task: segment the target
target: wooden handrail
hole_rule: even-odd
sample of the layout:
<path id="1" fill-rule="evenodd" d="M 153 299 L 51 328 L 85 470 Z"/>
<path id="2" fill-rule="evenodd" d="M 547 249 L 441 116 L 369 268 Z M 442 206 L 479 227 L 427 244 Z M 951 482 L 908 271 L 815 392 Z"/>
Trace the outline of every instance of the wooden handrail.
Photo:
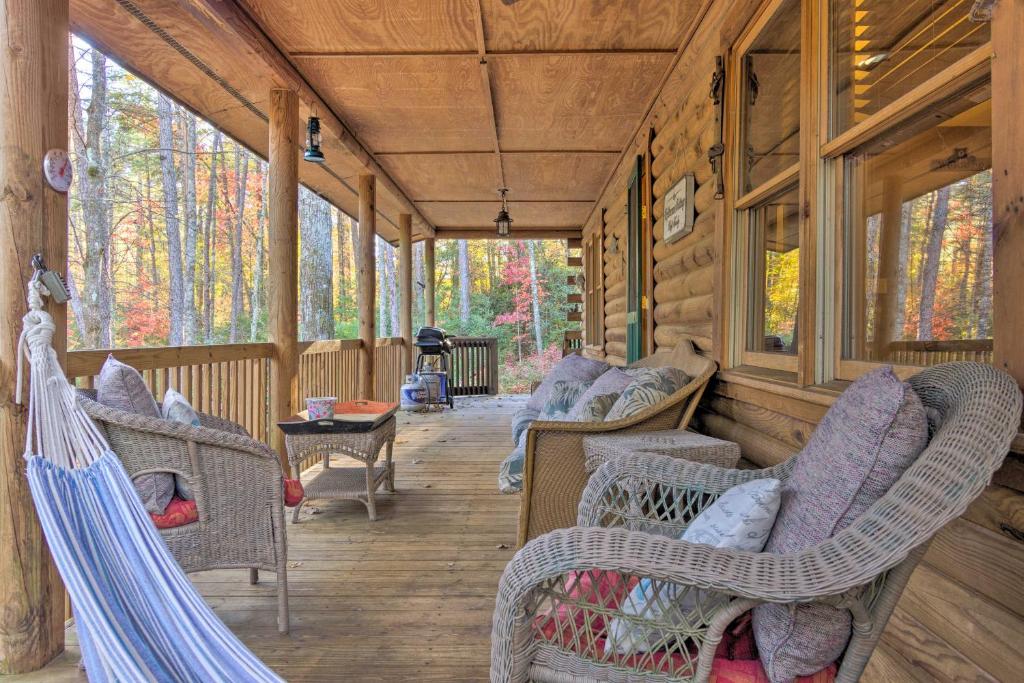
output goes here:
<path id="1" fill-rule="evenodd" d="M 119 360 L 139 370 L 156 370 L 183 366 L 266 358 L 273 356 L 273 345 L 268 343 L 244 343 L 235 344 L 200 345 L 169 347 L 148 347 L 125 349 L 111 349 L 72 351 L 67 353 L 67 375 L 72 378 L 89 376 L 98 374 L 108 356 L 112 355 Z"/>
<path id="2" fill-rule="evenodd" d="M 936 352 L 947 351 L 993 351 L 993 339 L 982 339 L 944 340 L 900 340 L 890 342 L 888 346 L 890 351 L 932 351 Z"/>

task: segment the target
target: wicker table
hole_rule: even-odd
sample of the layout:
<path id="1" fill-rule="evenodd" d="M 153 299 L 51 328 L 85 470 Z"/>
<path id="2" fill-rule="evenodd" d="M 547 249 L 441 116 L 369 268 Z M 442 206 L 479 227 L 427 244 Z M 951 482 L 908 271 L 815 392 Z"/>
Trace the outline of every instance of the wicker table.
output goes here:
<path id="1" fill-rule="evenodd" d="M 584 438 L 585 467 L 587 474 L 592 474 L 605 462 L 616 457 L 636 452 L 643 452 L 670 456 L 724 468 L 734 468 L 740 457 L 740 449 L 738 444 L 689 431 L 679 430 L 663 430 L 657 431 L 625 434 L 621 435 L 597 435 Z"/>
<path id="2" fill-rule="evenodd" d="M 388 492 L 394 492 L 394 480 L 393 447 L 396 430 L 396 419 L 392 417 L 373 430 L 366 432 L 307 434 L 286 434 L 285 439 L 292 476 L 298 478 L 301 474 L 298 470 L 299 464 L 307 458 L 319 455 L 323 457 L 323 470 L 304 486 L 305 497 L 293 510 L 293 523 L 297 523 L 302 505 L 310 499 L 356 499 L 366 505 L 371 522 L 376 520 L 375 492 L 382 484 Z M 330 458 L 332 454 L 344 455 L 365 463 L 365 467 L 330 467 Z M 385 463 L 377 464 L 378 456 L 382 446 L 386 446 Z"/>

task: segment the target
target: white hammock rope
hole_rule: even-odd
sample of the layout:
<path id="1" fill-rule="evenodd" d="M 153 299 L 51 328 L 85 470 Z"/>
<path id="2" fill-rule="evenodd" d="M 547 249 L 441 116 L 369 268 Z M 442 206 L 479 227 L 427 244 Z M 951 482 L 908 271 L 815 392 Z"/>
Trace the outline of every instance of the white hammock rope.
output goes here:
<path id="1" fill-rule="evenodd" d="M 92 421 L 76 403 L 74 387 L 67 381 L 52 345 L 52 341 L 56 326 L 50 314 L 43 310 L 43 296 L 50 293 L 38 279 L 33 277 L 28 286 L 28 312 L 23 318 L 23 327 L 18 346 L 16 400 L 20 405 L 23 395 L 25 361 L 30 365 L 30 391 L 25 450 L 26 457 L 37 454 L 58 466 L 68 469 L 89 465 L 110 449 L 106 440 Z"/>
<path id="2" fill-rule="evenodd" d="M 64 375 L 51 342 L 57 326 L 43 307 L 46 289 L 36 276 L 28 285 L 28 306 L 18 347 L 16 400 L 21 403 L 26 365 L 29 370 L 29 396 L 25 451 L 28 478 L 36 510 L 51 553 L 71 598 L 86 673 L 93 683 L 149 681 L 160 683 L 280 683 L 281 679 L 252 654 L 210 609 L 176 562 L 141 503 L 128 476 L 100 430 L 77 403 L 75 389 Z"/>

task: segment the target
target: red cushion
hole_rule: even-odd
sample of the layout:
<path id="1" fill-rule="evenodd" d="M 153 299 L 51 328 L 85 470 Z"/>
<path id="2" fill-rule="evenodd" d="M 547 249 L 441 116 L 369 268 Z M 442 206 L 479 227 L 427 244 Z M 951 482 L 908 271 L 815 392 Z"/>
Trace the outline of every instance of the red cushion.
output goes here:
<path id="1" fill-rule="evenodd" d="M 589 659 L 605 662 L 605 624 L 603 616 L 575 605 L 560 603 L 553 614 L 541 614 L 537 616 L 537 637 L 564 650 L 574 652 Z M 709 681 L 713 683 L 770 683 L 759 660 L 754 642 L 749 612 L 738 618 L 725 632 L 716 652 Z M 634 576 L 626 580 L 616 572 L 594 570 L 586 572 L 573 572 L 566 579 L 566 593 L 575 600 L 614 609 L 618 607 L 638 581 Z M 681 654 L 674 652 L 657 651 L 632 655 L 612 655 L 609 661 L 628 668 L 667 673 L 684 669 L 685 662 Z M 796 678 L 797 683 L 832 683 L 838 670 L 833 663 L 815 675 Z"/>
<path id="2" fill-rule="evenodd" d="M 295 507 L 304 499 L 304 489 L 300 479 L 283 479 L 285 503 L 286 507 Z"/>
<path id="3" fill-rule="evenodd" d="M 150 513 L 151 518 L 158 529 L 168 529 L 183 526 L 194 522 L 198 520 L 198 512 L 196 504 L 194 500 L 184 500 L 176 496 L 172 497 L 163 514 L 156 514 Z"/>

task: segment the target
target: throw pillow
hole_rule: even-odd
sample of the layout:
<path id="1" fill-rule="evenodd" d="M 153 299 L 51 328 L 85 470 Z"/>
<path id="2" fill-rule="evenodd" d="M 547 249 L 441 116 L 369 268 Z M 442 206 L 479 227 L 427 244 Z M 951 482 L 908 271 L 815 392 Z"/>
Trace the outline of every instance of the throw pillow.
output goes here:
<path id="1" fill-rule="evenodd" d="M 202 426 L 198 414 L 183 395 L 170 387 L 165 393 L 161 407 L 161 412 L 164 419 L 196 427 Z M 176 496 L 184 500 L 194 500 L 194 495 L 185 477 L 179 474 L 174 474 Z"/>
<path id="2" fill-rule="evenodd" d="M 589 359 L 577 354 L 570 354 L 556 364 L 533 393 L 526 406 L 537 411 L 542 410 L 555 383 L 562 380 L 575 381 L 589 381 L 594 380 L 609 368 L 608 364 L 602 361 Z"/>
<path id="3" fill-rule="evenodd" d="M 96 389 L 98 402 L 105 406 L 148 417 L 161 417 L 160 409 L 139 372 L 132 367 L 119 361 L 110 355 L 102 367 L 97 380 Z M 175 490 L 174 474 L 168 472 L 155 472 L 138 475 L 132 479 L 133 483 L 147 512 L 162 515 Z"/>
<path id="4" fill-rule="evenodd" d="M 164 513 L 160 514 L 149 513 L 151 518 L 158 529 L 168 529 L 183 526 L 194 522 L 198 520 L 198 510 L 195 501 L 187 501 L 176 497 L 171 499 Z"/>
<path id="5" fill-rule="evenodd" d="M 634 377 L 620 368 L 610 368 L 596 379 L 580 398 L 569 414 L 569 419 L 576 421 L 602 421 L 623 391 L 632 383 Z"/>
<path id="6" fill-rule="evenodd" d="M 549 421 L 566 421 L 571 410 L 593 383 L 593 381 L 581 381 L 561 380 L 554 383 L 538 419 Z"/>
<path id="7" fill-rule="evenodd" d="M 760 553 L 767 541 L 780 506 L 782 483 L 776 479 L 757 479 L 730 488 L 693 520 L 679 539 L 691 543 Z M 709 599 L 703 591 L 642 578 L 620 608 L 625 615 L 664 620 L 679 624 L 686 620 L 700 619 L 713 613 L 716 600 L 726 600 L 725 595 L 717 594 Z M 627 618 L 615 617 L 609 625 L 606 649 L 622 654 L 639 651 L 644 652 L 664 644 L 666 636 L 660 629 L 631 624 Z M 700 606 L 700 611 L 691 615 Z"/>
<path id="8" fill-rule="evenodd" d="M 132 367 L 119 361 L 110 355 L 102 367 L 96 383 L 97 401 L 106 406 L 148 417 L 161 417 L 160 410 L 152 394 L 138 371 Z"/>
<path id="9" fill-rule="evenodd" d="M 201 426 L 199 416 L 184 396 L 180 393 L 173 389 L 167 389 L 164 396 L 161 408 L 161 412 L 163 419 L 177 422 L 197 427 Z"/>
<path id="10" fill-rule="evenodd" d="M 764 550 L 785 555 L 815 546 L 845 528 L 888 491 L 926 446 L 929 426 L 923 404 L 908 384 L 900 380 L 888 366 L 871 371 L 852 384 L 832 405 L 797 458 L 793 473 L 785 485 L 779 517 Z M 793 609 L 786 605 L 764 604 L 754 609 L 753 620 L 755 637 L 767 674 L 773 683 L 816 672 L 840 657 L 852 632 L 850 611 L 819 604 L 800 605 Z"/>
<path id="11" fill-rule="evenodd" d="M 659 403 L 689 383 L 690 377 L 681 370 L 672 367 L 628 368 L 623 371 L 633 377 L 633 381 L 623 390 L 621 395 L 605 417 L 605 421 L 612 421 L 630 417 L 646 409 Z"/>

